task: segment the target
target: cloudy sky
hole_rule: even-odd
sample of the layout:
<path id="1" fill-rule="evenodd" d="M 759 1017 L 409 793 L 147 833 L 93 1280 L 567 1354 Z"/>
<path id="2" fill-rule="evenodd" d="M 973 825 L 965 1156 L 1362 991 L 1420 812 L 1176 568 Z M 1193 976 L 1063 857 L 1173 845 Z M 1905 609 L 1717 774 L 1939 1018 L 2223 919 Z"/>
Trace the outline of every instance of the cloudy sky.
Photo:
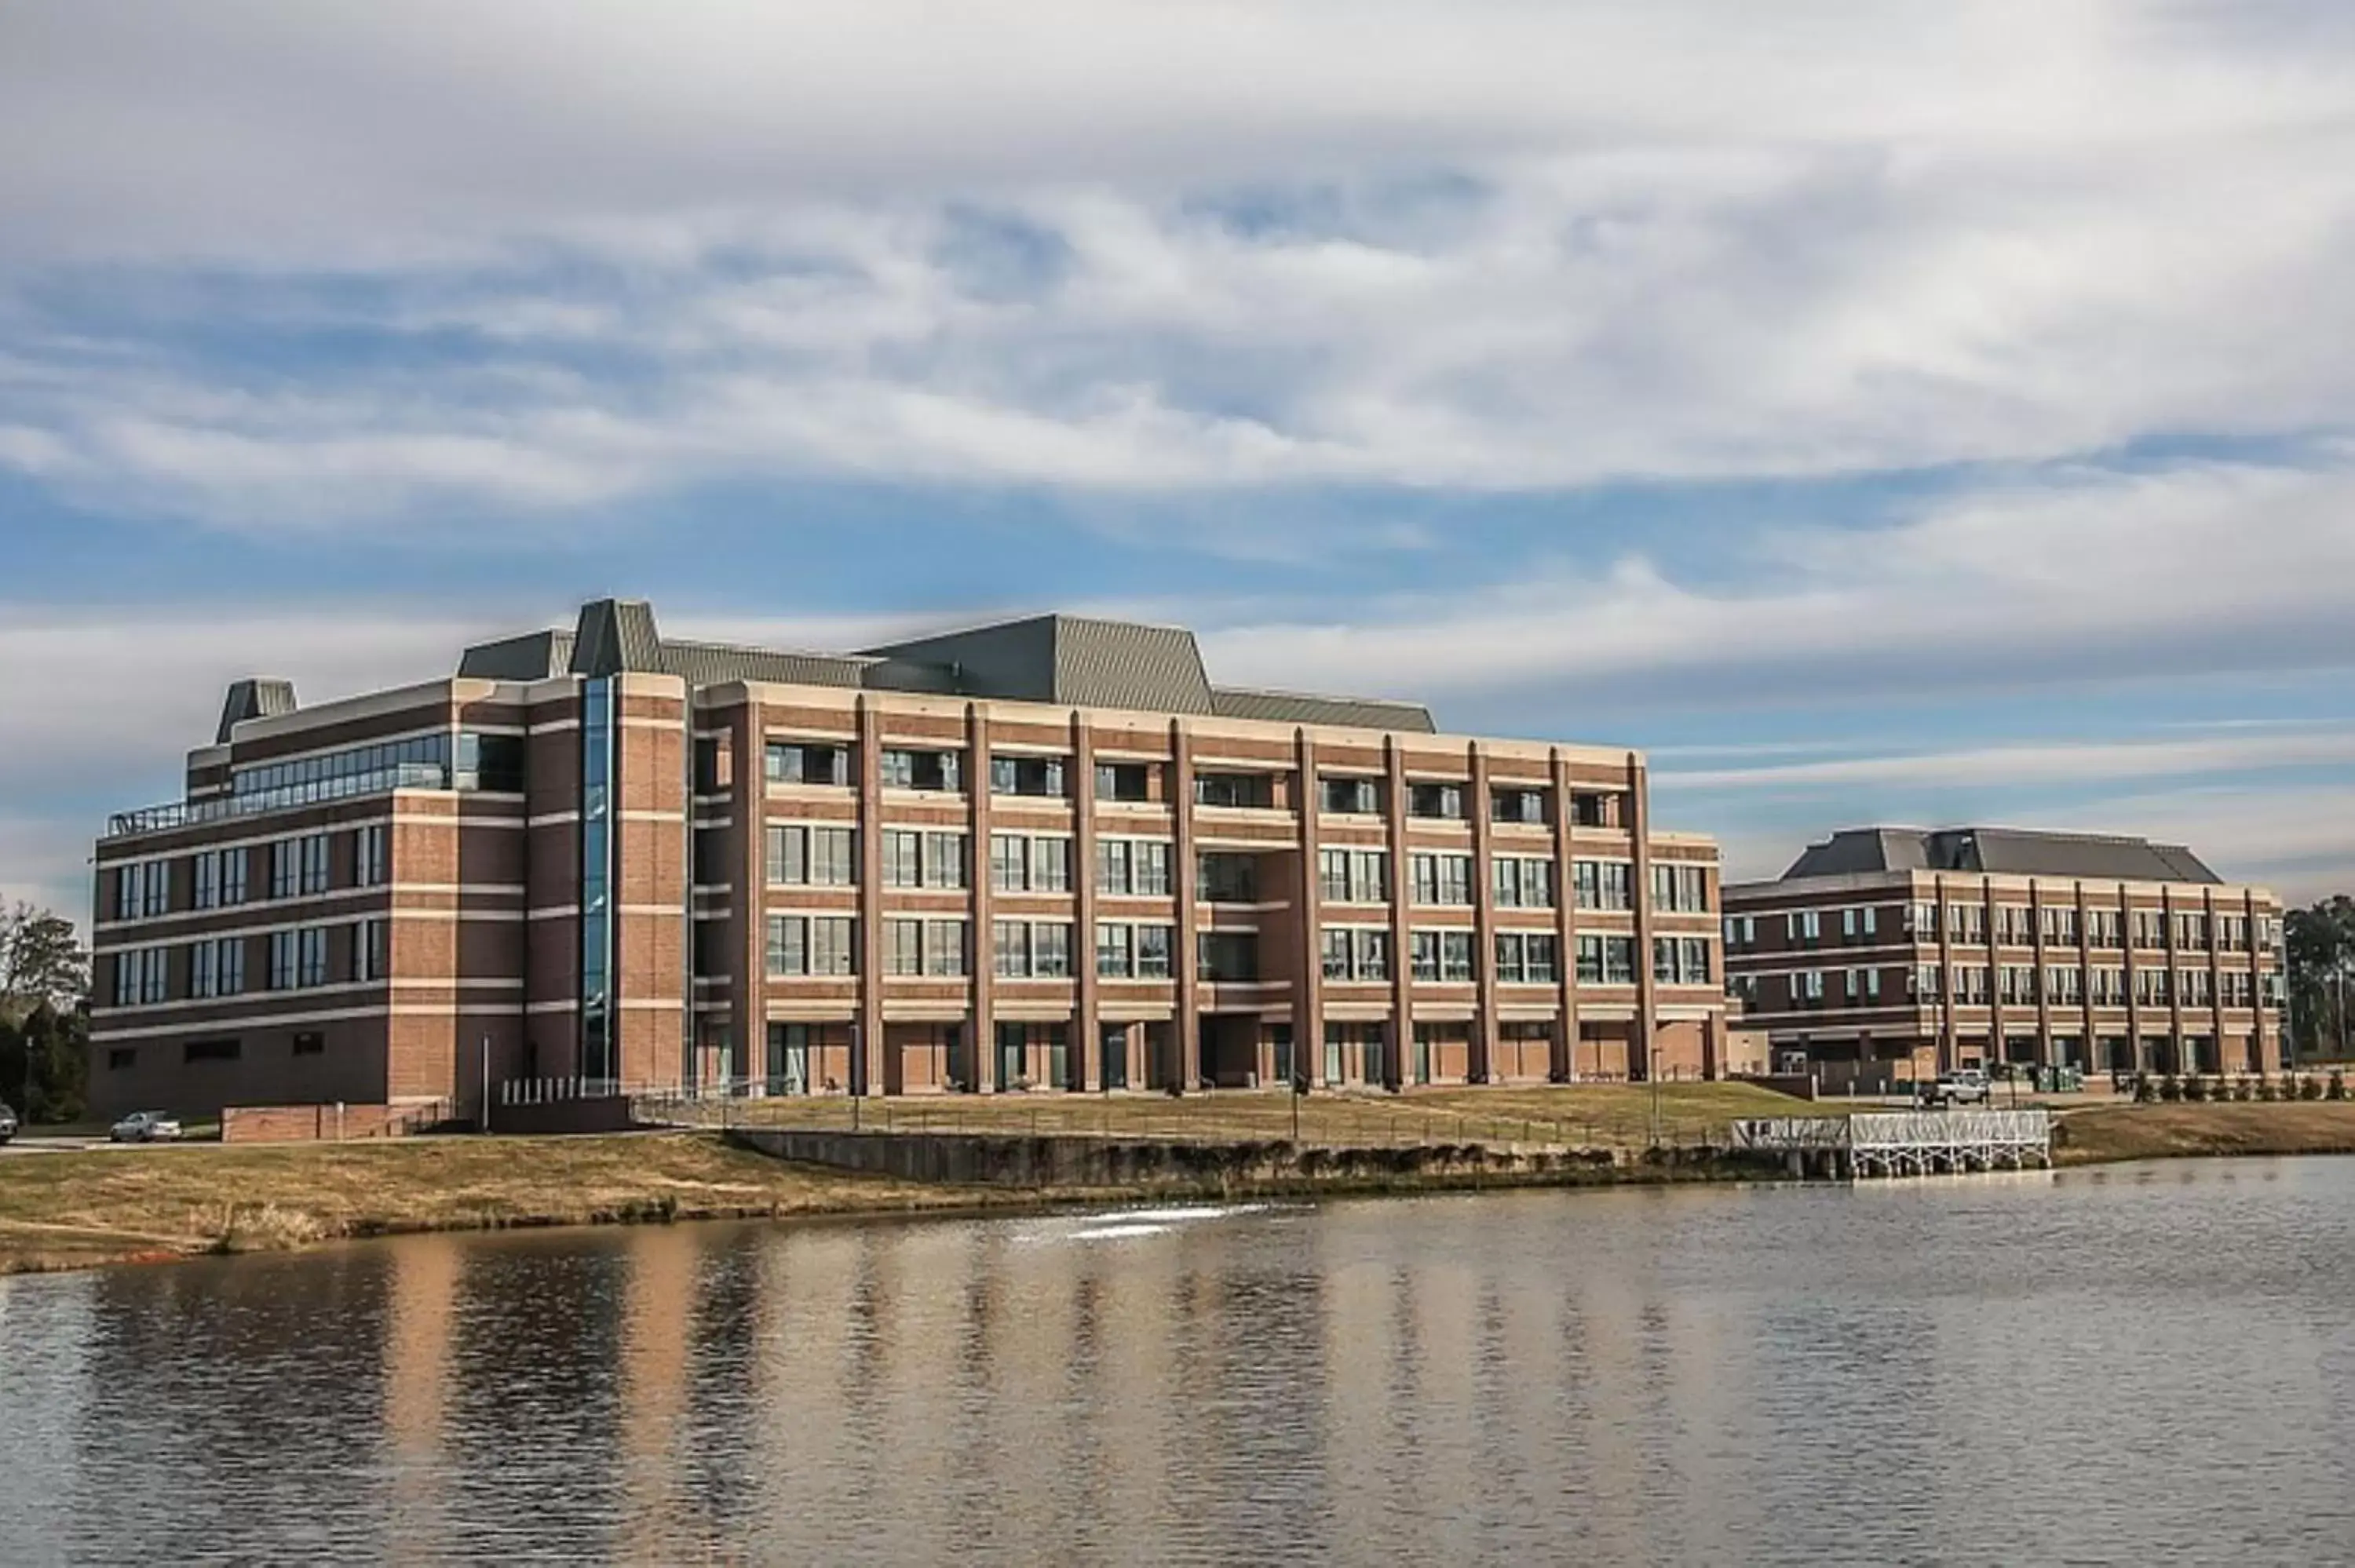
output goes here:
<path id="1" fill-rule="evenodd" d="M 165 800 L 234 675 L 291 674 L 310 700 L 445 673 L 461 639 L 561 620 L 591 594 L 652 597 L 667 630 L 824 645 L 1007 609 L 1083 609 L 1195 624 L 1220 679 L 1427 697 L 1453 730 L 1635 743 L 1653 754 L 1662 820 L 1721 835 L 1736 874 L 1772 874 L 1815 834 L 1865 821 L 1992 821 L 2164 834 L 2299 897 L 2355 885 L 2355 16 L 2341 0 L 1783 1 L 1002 0 L 998 5 L 411 0 L 16 0 L 0 20 L 0 889 L 82 908 L 89 842 L 108 810 Z"/>

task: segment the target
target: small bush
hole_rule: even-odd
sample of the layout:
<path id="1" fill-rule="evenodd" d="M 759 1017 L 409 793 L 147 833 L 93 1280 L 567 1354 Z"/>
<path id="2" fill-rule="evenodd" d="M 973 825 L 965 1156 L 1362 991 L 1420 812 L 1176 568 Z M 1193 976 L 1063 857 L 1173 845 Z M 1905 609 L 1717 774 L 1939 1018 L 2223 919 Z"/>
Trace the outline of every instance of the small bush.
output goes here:
<path id="1" fill-rule="evenodd" d="M 2159 1097 L 2162 1101 L 2172 1103 L 2181 1100 L 2183 1094 L 2183 1082 L 2177 1075 L 2169 1074 L 2162 1076 L 2159 1082 Z"/>
<path id="2" fill-rule="evenodd" d="M 2343 1073 L 2334 1069 L 2328 1075 L 2326 1098 L 2332 1101 L 2342 1101 L 2348 1098 Z"/>
<path id="3" fill-rule="evenodd" d="M 2190 1103 L 2200 1103 L 2210 1099 L 2210 1089 L 2207 1080 L 2196 1075 L 2185 1076 L 2182 1086 L 2182 1099 Z"/>
<path id="4" fill-rule="evenodd" d="M 2158 1098 L 2158 1086 L 2152 1075 L 2144 1072 L 2137 1072 L 2134 1077 L 2132 1088 L 2134 1100 L 2138 1103 L 2151 1103 Z"/>
<path id="5" fill-rule="evenodd" d="M 2237 1101 L 2245 1102 L 2253 1101 L 2256 1098 L 2259 1086 L 2258 1081 L 2244 1075 L 2236 1081 L 2234 1097 Z"/>
<path id="6" fill-rule="evenodd" d="M 2323 1096 L 2323 1086 L 2320 1081 L 2309 1075 L 2303 1075 L 2297 1081 L 2297 1098 L 2302 1101 L 2320 1100 Z"/>

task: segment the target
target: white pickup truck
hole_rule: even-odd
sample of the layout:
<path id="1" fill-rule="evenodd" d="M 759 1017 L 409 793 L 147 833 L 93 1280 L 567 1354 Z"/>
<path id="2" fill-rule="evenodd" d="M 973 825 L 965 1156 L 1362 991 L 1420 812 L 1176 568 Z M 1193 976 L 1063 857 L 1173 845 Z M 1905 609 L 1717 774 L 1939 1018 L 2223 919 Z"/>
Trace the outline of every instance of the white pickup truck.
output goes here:
<path id="1" fill-rule="evenodd" d="M 1962 1104 L 1988 1105 L 1991 1099 L 1990 1085 L 1983 1070 L 1974 1068 L 1958 1070 L 1940 1075 L 1934 1081 L 1923 1084 L 1920 1089 L 1920 1098 L 1923 1104 L 1951 1107 Z"/>

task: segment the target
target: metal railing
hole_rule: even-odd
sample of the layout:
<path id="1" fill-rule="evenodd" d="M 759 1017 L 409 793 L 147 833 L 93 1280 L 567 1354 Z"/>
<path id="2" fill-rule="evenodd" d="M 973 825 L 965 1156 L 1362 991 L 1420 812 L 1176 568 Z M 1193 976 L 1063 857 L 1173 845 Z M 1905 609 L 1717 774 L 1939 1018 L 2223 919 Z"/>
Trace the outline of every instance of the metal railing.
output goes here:
<path id="1" fill-rule="evenodd" d="M 443 765 L 426 763 L 410 763 L 373 772 L 244 795 L 226 794 L 198 798 L 111 814 L 106 835 L 111 838 L 156 832 L 240 816 L 254 815 L 408 789 L 446 789 L 451 775 Z"/>

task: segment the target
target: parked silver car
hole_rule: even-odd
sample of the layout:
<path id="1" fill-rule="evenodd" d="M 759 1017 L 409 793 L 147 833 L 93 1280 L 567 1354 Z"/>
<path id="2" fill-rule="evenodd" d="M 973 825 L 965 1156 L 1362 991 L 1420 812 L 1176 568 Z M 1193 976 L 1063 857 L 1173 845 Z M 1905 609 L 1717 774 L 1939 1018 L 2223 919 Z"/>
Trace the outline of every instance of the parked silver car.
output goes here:
<path id="1" fill-rule="evenodd" d="M 0 1145 L 6 1145 L 17 1132 L 19 1125 L 17 1117 L 12 1108 L 4 1102 L 0 1102 Z"/>
<path id="2" fill-rule="evenodd" d="M 110 1135 L 112 1141 L 120 1143 L 165 1141 L 178 1140 L 182 1136 L 181 1125 L 176 1119 L 159 1112 L 141 1111 L 132 1113 L 112 1125 Z"/>

